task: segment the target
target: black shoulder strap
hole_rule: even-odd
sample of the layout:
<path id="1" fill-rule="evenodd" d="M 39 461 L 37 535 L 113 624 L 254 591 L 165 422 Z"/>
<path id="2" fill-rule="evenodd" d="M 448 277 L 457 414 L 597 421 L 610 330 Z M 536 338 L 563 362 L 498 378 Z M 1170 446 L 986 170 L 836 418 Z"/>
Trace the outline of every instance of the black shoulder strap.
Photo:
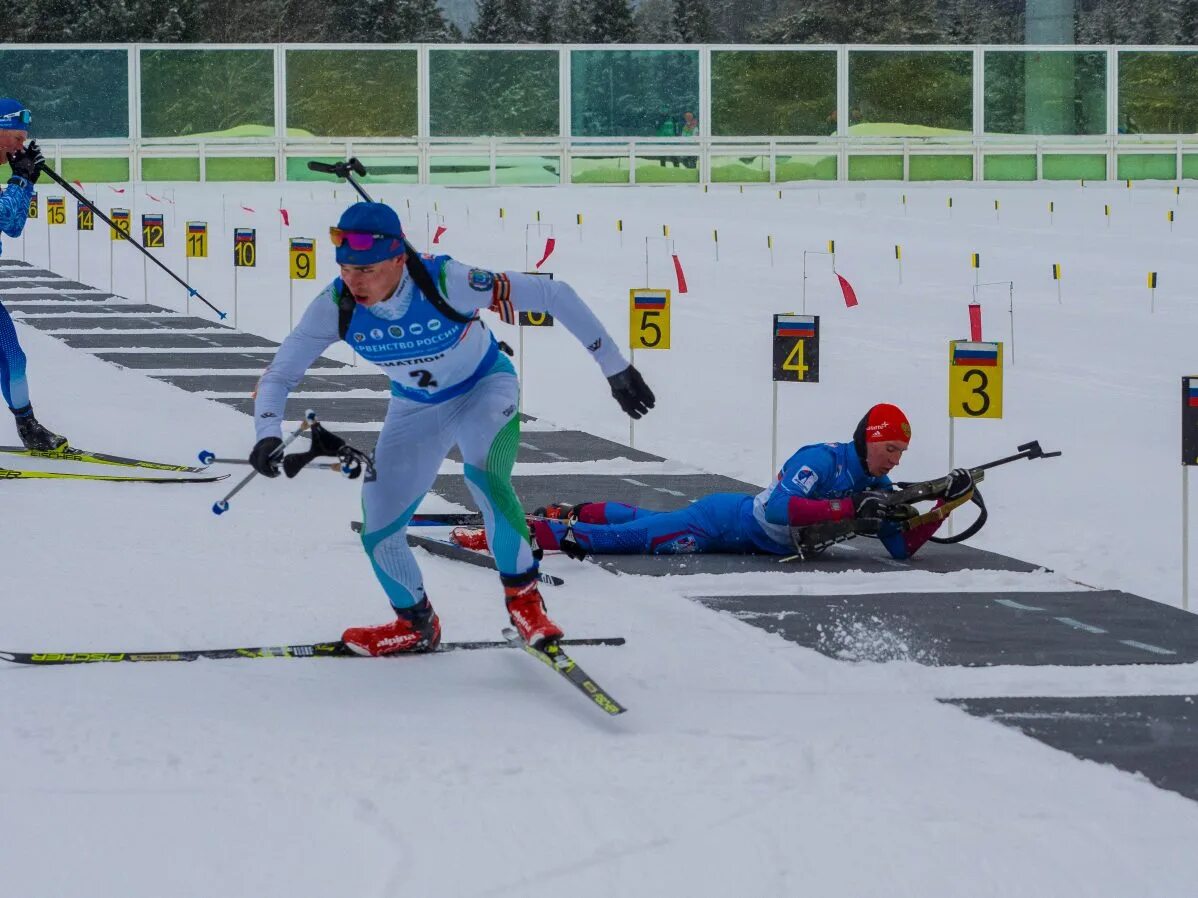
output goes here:
<path id="1" fill-rule="evenodd" d="M 344 288 L 344 284 L 338 279 L 337 283 L 338 327 L 338 333 L 341 340 L 345 340 L 352 317 L 356 307 L 356 303 L 349 291 Z"/>
<path id="2" fill-rule="evenodd" d="M 440 294 L 433 282 L 431 276 L 421 260 L 418 253 L 405 241 L 407 267 L 415 283 L 427 300 L 444 316 L 459 323 L 464 323 L 474 320 L 475 316 L 467 316 L 452 307 Z M 350 293 L 344 289 L 344 284 L 339 281 L 337 301 L 339 314 L 338 325 L 339 338 L 344 340 L 347 336 L 350 321 L 356 308 L 356 303 Z"/>
<path id="3" fill-rule="evenodd" d="M 408 269 L 418 287 L 432 305 L 444 316 L 459 323 L 464 323 L 474 320 L 477 316 L 471 315 L 465 315 L 452 307 L 441 295 L 432 280 L 431 276 L 416 251 L 405 241 L 407 264 Z"/>

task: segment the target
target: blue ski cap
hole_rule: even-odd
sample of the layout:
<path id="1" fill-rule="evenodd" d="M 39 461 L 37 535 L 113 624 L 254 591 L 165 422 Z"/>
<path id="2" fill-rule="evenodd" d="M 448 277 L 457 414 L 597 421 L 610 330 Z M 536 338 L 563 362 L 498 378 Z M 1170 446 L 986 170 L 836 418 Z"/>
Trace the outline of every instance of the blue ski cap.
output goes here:
<path id="1" fill-rule="evenodd" d="M 7 130 L 19 130 L 28 131 L 31 120 L 31 112 L 19 101 L 12 98 L 0 98 L 0 129 Z"/>
<path id="2" fill-rule="evenodd" d="M 370 265 L 403 254 L 405 250 L 401 221 L 394 209 L 384 203 L 360 202 L 348 207 L 339 220 L 337 228 L 341 230 L 375 235 L 375 239 L 368 249 L 354 250 L 348 241 L 342 241 L 336 249 L 336 260 L 338 264 L 355 265 Z"/>

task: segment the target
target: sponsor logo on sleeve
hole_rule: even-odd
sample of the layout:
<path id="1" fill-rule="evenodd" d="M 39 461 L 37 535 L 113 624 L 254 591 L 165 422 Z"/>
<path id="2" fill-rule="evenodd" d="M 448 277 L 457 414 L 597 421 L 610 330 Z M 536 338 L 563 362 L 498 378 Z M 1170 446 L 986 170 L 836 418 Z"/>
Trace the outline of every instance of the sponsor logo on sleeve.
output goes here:
<path id="1" fill-rule="evenodd" d="M 470 270 L 468 276 L 469 284 L 472 289 L 481 292 L 488 292 L 492 290 L 494 286 L 495 280 L 494 273 L 476 268 Z"/>
<path id="2" fill-rule="evenodd" d="M 602 344 L 602 338 L 599 338 L 589 345 L 587 346 L 587 350 L 592 353 L 597 352 L 601 348 Z"/>
<path id="3" fill-rule="evenodd" d="M 383 338 L 383 331 L 379 328 L 375 328 L 370 331 L 370 335 L 372 339 L 378 340 Z"/>
<path id="4" fill-rule="evenodd" d="M 360 332 L 356 332 L 352 335 L 355 342 L 363 342 L 366 338 L 364 333 Z"/>
<path id="5" fill-rule="evenodd" d="M 818 480 L 818 476 L 809 466 L 803 465 L 796 473 L 791 481 L 804 493 L 810 493 L 810 492 Z"/>
<path id="6" fill-rule="evenodd" d="M 388 329 L 388 333 L 392 338 L 399 339 L 403 337 L 405 332 L 402 326 L 398 325 L 391 325 Z"/>

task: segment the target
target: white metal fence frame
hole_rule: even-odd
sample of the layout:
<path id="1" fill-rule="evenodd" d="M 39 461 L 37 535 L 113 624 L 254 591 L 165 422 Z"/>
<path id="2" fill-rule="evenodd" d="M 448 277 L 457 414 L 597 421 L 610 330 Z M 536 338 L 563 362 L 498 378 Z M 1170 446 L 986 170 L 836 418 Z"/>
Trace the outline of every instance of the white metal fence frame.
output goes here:
<path id="1" fill-rule="evenodd" d="M 1045 154 L 1103 154 L 1108 180 L 1117 177 L 1119 155 L 1174 153 L 1177 179 L 1183 175 L 1183 156 L 1198 152 L 1198 134 L 1118 134 L 1119 55 L 1132 52 L 1195 53 L 1196 48 L 1177 46 L 1027 45 L 630 45 L 329 44 L 8 44 L 5 51 L 88 50 L 123 51 L 127 53 L 129 138 L 45 140 L 47 156 L 60 164 L 63 158 L 129 158 L 131 179 L 140 182 L 144 158 L 199 158 L 200 180 L 206 180 L 208 159 L 226 157 L 274 159 L 275 181 L 286 181 L 286 158 L 307 155 L 359 155 L 414 157 L 418 164 L 417 182 L 427 184 L 437 159 L 453 155 L 485 156 L 490 162 L 489 184 L 495 184 L 497 156 L 543 156 L 557 159 L 559 182 L 569 184 L 572 160 L 598 156 L 628 156 L 629 183 L 636 183 L 636 159 L 666 155 L 698 156 L 697 180 L 709 182 L 712 156 L 750 155 L 768 158 L 769 182 L 776 183 L 778 156 L 835 156 L 838 181 L 849 180 L 849 157 L 902 155 L 903 178 L 908 179 L 912 156 L 966 154 L 972 157 L 973 181 L 983 179 L 985 155 L 1035 155 L 1037 179 L 1043 176 Z M 193 51 L 270 50 L 274 57 L 274 136 L 252 138 L 147 138 L 141 136 L 141 55 L 144 50 Z M 288 50 L 413 51 L 417 52 L 418 130 L 413 137 L 287 137 L 286 54 Z M 500 52 L 539 50 L 559 54 L 559 137 L 433 137 L 430 132 L 429 53 L 441 50 Z M 592 51 L 686 51 L 698 53 L 700 129 L 698 138 L 632 137 L 575 137 L 571 135 L 571 52 Z M 837 134 L 828 136 L 710 136 L 712 51 L 836 52 Z M 853 52 L 936 52 L 972 53 L 972 134 L 968 136 L 900 137 L 854 136 L 848 133 L 850 106 L 849 58 Z M 1103 135 L 1005 135 L 984 133 L 986 52 L 1038 53 L 1105 52 L 1106 127 Z"/>

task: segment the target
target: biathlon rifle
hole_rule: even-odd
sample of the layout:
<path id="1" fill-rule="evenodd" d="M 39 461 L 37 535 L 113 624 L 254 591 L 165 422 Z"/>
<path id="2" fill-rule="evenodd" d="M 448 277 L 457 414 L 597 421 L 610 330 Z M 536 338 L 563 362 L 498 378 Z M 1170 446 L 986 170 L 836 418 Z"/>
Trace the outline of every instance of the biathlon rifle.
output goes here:
<path id="1" fill-rule="evenodd" d="M 943 544 L 958 543 L 975 535 L 988 520 L 988 514 L 981 494 L 976 485 L 984 479 L 987 470 L 1019 460 L 1030 460 L 1060 456 L 1060 451 L 1044 451 L 1037 440 L 1017 446 L 1017 453 L 968 469 L 975 485 L 969 494 L 920 514 L 894 521 L 902 531 L 908 531 L 925 524 L 945 519 L 955 508 L 970 501 L 979 507 L 978 518 L 960 534 L 944 538 L 931 537 L 930 541 Z M 797 554 L 786 559 L 805 560 L 833 545 L 858 535 L 856 522 L 850 519 L 790 528 Z M 881 504 L 888 507 L 911 505 L 919 501 L 945 499 L 952 475 L 919 482 L 897 484 L 895 490 L 878 494 Z"/>

